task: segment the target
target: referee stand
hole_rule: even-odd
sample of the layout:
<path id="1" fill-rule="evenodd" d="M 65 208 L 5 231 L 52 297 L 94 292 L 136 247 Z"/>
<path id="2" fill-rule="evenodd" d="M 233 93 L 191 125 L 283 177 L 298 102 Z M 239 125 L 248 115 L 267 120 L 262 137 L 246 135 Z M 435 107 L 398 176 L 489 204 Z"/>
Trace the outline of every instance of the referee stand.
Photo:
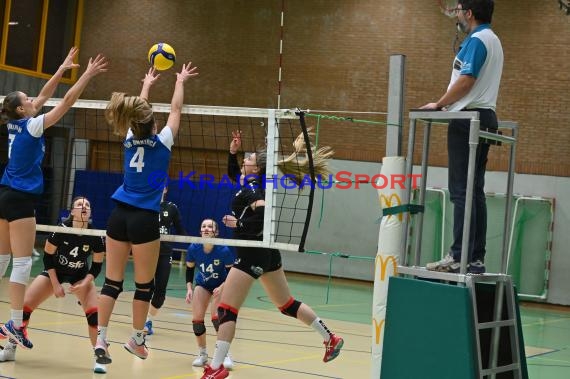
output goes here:
<path id="1" fill-rule="evenodd" d="M 410 121 L 406 167 L 406 191 L 403 203 L 415 220 L 417 227 L 414 241 L 410 241 L 413 251 L 408 262 L 407 255 L 408 219 L 404 217 L 404 233 L 398 275 L 390 278 L 388 293 L 381 373 L 381 379 L 445 379 L 528 378 L 522 331 L 516 290 L 507 271 L 508 245 L 512 214 L 514 163 L 518 126 L 513 122 L 499 122 L 499 129 L 511 131 L 508 136 L 479 129 L 479 113 L 475 111 L 455 112 L 412 110 L 409 115 Z M 437 121 L 447 122 L 452 119 L 470 119 L 468 175 L 460 268 L 459 274 L 430 271 L 420 266 L 423 214 L 425 201 L 428 153 L 431 127 Z M 511 146 L 507 179 L 506 203 L 500 273 L 473 275 L 467 273 L 469 234 L 471 219 L 476 150 L 481 137 L 490 142 Z M 410 205 L 411 193 L 411 178 L 417 120 L 423 120 L 424 132 L 421 171 L 422 178 L 418 205 Z"/>

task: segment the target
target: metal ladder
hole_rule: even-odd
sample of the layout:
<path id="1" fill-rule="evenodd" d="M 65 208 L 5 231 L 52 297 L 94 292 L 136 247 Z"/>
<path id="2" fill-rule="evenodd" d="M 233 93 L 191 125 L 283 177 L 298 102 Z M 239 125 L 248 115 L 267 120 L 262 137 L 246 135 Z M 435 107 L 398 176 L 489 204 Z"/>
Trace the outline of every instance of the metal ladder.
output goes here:
<path id="1" fill-rule="evenodd" d="M 479 115 L 477 111 L 461 112 L 453 112 L 413 110 L 409 113 L 410 125 L 406 163 L 406 189 L 403 205 L 409 206 L 411 195 L 411 175 L 413 171 L 413 160 L 417 120 L 424 120 L 424 132 L 421 170 L 422 178 L 420 186 L 419 203 L 420 212 L 415 214 L 418 227 L 415 237 L 411 262 L 408 262 L 407 250 L 408 244 L 408 217 L 404 217 L 401 254 L 398 269 L 399 274 L 409 275 L 413 277 L 455 282 L 468 288 L 471 296 L 477 357 L 477 370 L 476 377 L 480 379 L 495 379 L 497 374 L 512 372 L 515 379 L 523 379 L 519 335 L 519 328 L 516 309 L 517 305 L 511 277 L 506 274 L 508 261 L 508 238 L 512 221 L 511 213 L 513 193 L 515 151 L 518 134 L 518 124 L 510 121 L 499 122 L 499 128 L 511 129 L 511 137 L 479 130 Z M 434 122 L 451 120 L 452 119 L 469 119 L 469 160 L 467 178 L 465 213 L 460 268 L 459 274 L 432 272 L 420 266 L 423 216 L 427 177 L 427 166 L 431 129 Z M 510 146 L 509 163 L 507 182 L 505 215 L 500 274 L 473 275 L 467 274 L 469 232 L 472 207 L 472 198 L 474 183 L 474 169 L 477 146 L 480 138 L 503 143 Z M 480 322 L 478 313 L 477 284 L 483 282 L 495 284 L 495 294 L 492 320 Z M 511 363 L 498 367 L 501 328 L 508 328 L 510 337 Z M 488 363 L 484 368 L 483 352 L 481 348 L 481 331 L 491 330 Z M 504 300 L 506 303 L 507 318 L 502 320 Z"/>
<path id="2" fill-rule="evenodd" d="M 510 276 L 506 275 L 467 275 L 465 278 L 466 285 L 470 292 L 471 296 L 475 330 L 476 349 L 477 353 L 478 377 L 481 379 L 489 378 L 494 379 L 498 373 L 513 372 L 513 377 L 517 379 L 522 379 L 522 375 L 520 353 L 519 329 L 516 307 L 516 296 Z M 479 317 L 477 297 L 476 284 L 481 282 L 486 282 L 495 284 L 495 293 L 494 306 L 492 310 L 493 316 L 491 321 L 480 322 Z M 508 328 L 508 332 L 510 341 L 511 362 L 502 366 L 498 366 L 501 328 Z M 491 334 L 487 367 L 483 367 L 483 352 L 481 348 L 481 331 L 491 329 Z M 503 305 L 505 299 L 506 305 L 507 317 L 503 320 Z"/>

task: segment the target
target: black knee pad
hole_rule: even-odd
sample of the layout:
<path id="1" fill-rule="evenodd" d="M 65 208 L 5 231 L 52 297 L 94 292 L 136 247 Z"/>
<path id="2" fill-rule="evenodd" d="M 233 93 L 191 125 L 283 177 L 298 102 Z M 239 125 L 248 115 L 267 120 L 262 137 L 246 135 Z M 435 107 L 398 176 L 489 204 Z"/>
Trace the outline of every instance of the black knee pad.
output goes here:
<path id="1" fill-rule="evenodd" d="M 217 311 L 218 315 L 219 325 L 222 325 L 223 323 L 231 321 L 236 322 L 238 314 L 237 313 L 237 309 L 231 307 L 225 304 L 221 303 L 218 307 Z"/>
<path id="2" fill-rule="evenodd" d="M 220 323 L 218 318 L 212 318 L 212 320 L 211 320 L 214 327 L 216 331 L 217 332 L 218 332 Z"/>
<path id="3" fill-rule="evenodd" d="M 123 281 L 114 281 L 106 277 L 101 291 L 101 295 L 105 295 L 115 299 L 117 299 L 119 295 L 123 290 Z"/>
<path id="4" fill-rule="evenodd" d="M 136 290 L 135 289 L 134 299 L 137 300 L 148 302 L 150 302 L 151 299 L 153 294 L 154 284 L 154 280 L 153 278 L 150 282 L 146 283 L 139 283 L 135 282 L 135 286 Z"/>
<path id="5" fill-rule="evenodd" d="M 194 333 L 196 336 L 200 336 L 206 333 L 206 329 L 204 321 L 203 320 L 201 321 L 192 321 L 193 325 L 193 329 Z"/>
<path id="6" fill-rule="evenodd" d="M 297 314 L 300 307 L 302 303 L 291 297 L 289 301 L 286 304 L 279 308 L 282 314 L 295 318 L 297 318 Z"/>
<path id="7" fill-rule="evenodd" d="M 87 322 L 90 327 L 97 328 L 98 324 L 98 307 L 94 307 L 89 309 L 85 312 L 85 314 L 87 321 Z"/>
<path id="8" fill-rule="evenodd" d="M 159 309 L 162 307 L 165 301 L 166 296 L 163 293 L 159 294 L 159 293 L 155 291 L 152 297 L 151 303 L 154 308 Z"/>
<path id="9" fill-rule="evenodd" d="M 23 322 L 28 322 L 31 316 L 31 314 L 33 311 L 34 310 L 27 306 L 24 306 L 23 309 Z"/>

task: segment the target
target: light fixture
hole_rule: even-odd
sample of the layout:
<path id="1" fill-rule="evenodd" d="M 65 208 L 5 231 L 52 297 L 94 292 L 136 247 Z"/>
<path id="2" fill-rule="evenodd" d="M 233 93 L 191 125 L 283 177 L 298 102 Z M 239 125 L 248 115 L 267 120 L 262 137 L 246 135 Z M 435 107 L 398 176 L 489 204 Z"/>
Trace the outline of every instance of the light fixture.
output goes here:
<path id="1" fill-rule="evenodd" d="M 19 25 L 19 22 L 17 21 L 9 21 L 8 24 L 10 26 L 15 26 Z"/>

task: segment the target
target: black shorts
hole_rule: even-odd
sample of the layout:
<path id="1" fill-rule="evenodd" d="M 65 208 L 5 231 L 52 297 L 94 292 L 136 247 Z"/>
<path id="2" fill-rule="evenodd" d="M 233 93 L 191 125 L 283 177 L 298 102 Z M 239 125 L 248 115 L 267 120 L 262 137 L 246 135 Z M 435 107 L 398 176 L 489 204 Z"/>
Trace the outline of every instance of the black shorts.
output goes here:
<path id="1" fill-rule="evenodd" d="M 112 212 L 108 220 L 106 235 L 118 241 L 129 242 L 133 244 L 142 244 L 160 239 L 159 213 L 154 211 L 138 208 L 117 201 L 117 206 Z"/>
<path id="2" fill-rule="evenodd" d="M 81 280 L 82 280 L 87 276 L 88 272 L 86 271 L 81 272 L 76 274 L 62 273 L 56 271 L 56 275 L 58 280 L 61 284 L 66 283 L 74 284 Z M 49 278 L 49 275 L 47 271 L 44 271 L 39 274 Z"/>
<path id="3" fill-rule="evenodd" d="M 11 187 L 5 186 L 0 186 L 0 219 L 4 219 L 9 222 L 26 218 L 35 217 L 35 207 L 40 198 L 40 195 L 32 194 L 12 189 Z"/>
<path id="4" fill-rule="evenodd" d="M 255 279 L 257 279 L 265 273 L 276 271 L 282 267 L 282 259 L 279 251 L 275 249 L 247 247 L 236 247 L 237 257 L 236 262 L 233 267 L 238 269 L 250 275 Z"/>

